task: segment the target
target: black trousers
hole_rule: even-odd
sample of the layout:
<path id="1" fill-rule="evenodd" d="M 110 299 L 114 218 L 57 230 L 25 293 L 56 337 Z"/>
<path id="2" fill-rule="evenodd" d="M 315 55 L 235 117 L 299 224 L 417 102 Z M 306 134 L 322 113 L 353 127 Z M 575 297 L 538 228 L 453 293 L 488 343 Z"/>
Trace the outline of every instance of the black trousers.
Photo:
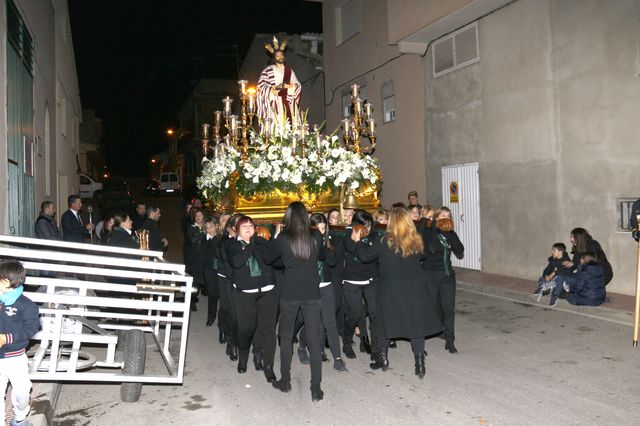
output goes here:
<path id="1" fill-rule="evenodd" d="M 220 298 L 220 292 L 217 272 L 213 270 L 205 270 L 204 273 L 205 284 L 207 289 L 208 295 L 207 321 L 215 321 L 218 310 L 218 302 Z M 222 311 L 220 308 L 218 327 L 222 330 L 221 323 L 226 320 Z"/>
<path id="2" fill-rule="evenodd" d="M 284 381 L 291 381 L 290 371 L 293 348 L 292 341 L 295 329 L 296 317 L 301 309 L 307 335 L 307 339 L 310 356 L 311 380 L 311 384 L 320 384 L 322 377 L 322 338 L 321 299 L 303 300 L 290 300 L 280 299 L 280 330 L 281 344 L 280 348 L 281 364 L 281 379 Z"/>
<path id="3" fill-rule="evenodd" d="M 237 314 L 235 304 L 235 298 L 233 294 L 233 289 L 231 281 L 228 278 L 218 275 L 218 285 L 220 297 L 219 299 L 220 307 L 220 316 L 218 320 L 219 328 L 224 332 L 227 337 L 227 341 L 231 344 L 237 344 Z"/>
<path id="4" fill-rule="evenodd" d="M 429 291 L 431 291 L 433 298 L 438 303 L 442 317 L 442 321 L 444 326 L 444 331 L 443 336 L 447 342 L 453 342 L 455 339 L 455 307 L 456 285 L 455 276 L 445 276 L 444 272 L 435 272 L 427 271 L 427 283 Z"/>
<path id="5" fill-rule="evenodd" d="M 263 355 L 264 365 L 273 366 L 274 362 L 276 343 L 276 325 L 278 301 L 277 293 L 273 290 L 265 292 L 251 293 L 246 293 L 236 289 L 235 294 L 236 310 L 237 308 L 238 332 L 237 336 L 238 342 L 239 356 L 243 359 L 247 360 L 253 338 L 256 331 L 260 334 L 260 338 Z"/>
<path id="6" fill-rule="evenodd" d="M 343 283 L 343 295 L 346 305 L 347 313 L 345 321 L 345 329 L 343 337 L 344 344 L 351 344 L 353 341 L 353 335 L 355 330 L 364 315 L 363 305 L 362 300 L 365 299 L 367 304 L 370 322 L 371 348 L 378 348 L 378 340 L 376 311 L 376 290 L 374 282 L 364 285 L 357 285 L 346 282 Z"/>
<path id="7" fill-rule="evenodd" d="M 336 320 L 336 309 L 335 290 L 333 289 L 334 283 L 320 288 L 321 300 L 321 317 L 324 330 L 322 341 L 324 341 L 324 336 L 326 335 L 332 355 L 334 359 L 341 357 L 340 342 Z M 303 327 L 300 333 L 299 346 L 306 349 L 308 345 L 306 333 L 306 329 Z"/>

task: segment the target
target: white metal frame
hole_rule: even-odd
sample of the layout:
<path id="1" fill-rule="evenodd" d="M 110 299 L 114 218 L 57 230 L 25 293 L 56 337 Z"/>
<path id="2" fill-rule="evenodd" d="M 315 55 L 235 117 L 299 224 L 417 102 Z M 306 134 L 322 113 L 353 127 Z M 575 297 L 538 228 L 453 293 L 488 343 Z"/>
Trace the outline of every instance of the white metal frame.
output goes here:
<path id="1" fill-rule="evenodd" d="M 184 265 L 165 262 L 160 252 L 0 235 L 0 259 L 11 258 L 21 261 L 27 271 L 26 286 L 39 286 L 39 291 L 25 291 L 25 295 L 38 304 L 43 327 L 32 339 L 39 342 L 29 364 L 31 380 L 46 381 L 134 382 L 145 383 L 183 383 L 192 287 L 192 277 L 186 275 Z M 110 372 L 81 371 L 79 360 L 83 352 L 89 352 L 96 360 L 93 366 L 103 368 L 122 368 L 124 362 L 116 360 L 117 330 L 139 329 L 152 335 L 167 369 L 167 374 L 136 376 Z M 105 345 L 106 354 L 91 354 L 91 348 L 81 352 L 82 344 Z M 179 351 L 172 350 L 171 340 L 174 327 L 179 329 Z M 38 271 L 55 271 L 69 276 L 57 278 L 38 276 Z M 137 285 L 113 283 L 113 278 L 137 281 Z M 62 352 L 70 355 L 68 361 L 59 362 Z M 176 293 L 183 293 L 185 298 L 176 298 Z M 64 345 L 71 345 L 70 350 Z"/>

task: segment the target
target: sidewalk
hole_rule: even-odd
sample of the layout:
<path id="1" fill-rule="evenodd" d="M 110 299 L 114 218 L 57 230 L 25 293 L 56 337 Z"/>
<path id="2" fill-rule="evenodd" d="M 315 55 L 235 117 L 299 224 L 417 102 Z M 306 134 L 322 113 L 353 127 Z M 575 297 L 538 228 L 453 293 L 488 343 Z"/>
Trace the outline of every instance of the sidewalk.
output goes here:
<path id="1" fill-rule="evenodd" d="M 635 301 L 633 296 L 607 292 L 607 301 L 602 305 L 597 307 L 585 306 L 575 306 L 570 304 L 565 300 L 560 300 L 557 306 L 552 308 L 548 306 L 549 297 L 544 297 L 537 303 L 537 297 L 532 294 L 537 286 L 535 281 L 465 269 L 456 268 L 456 277 L 459 290 L 475 292 L 513 300 L 519 302 L 526 303 L 544 308 L 555 309 L 576 314 L 605 320 L 633 327 L 633 313 Z"/>

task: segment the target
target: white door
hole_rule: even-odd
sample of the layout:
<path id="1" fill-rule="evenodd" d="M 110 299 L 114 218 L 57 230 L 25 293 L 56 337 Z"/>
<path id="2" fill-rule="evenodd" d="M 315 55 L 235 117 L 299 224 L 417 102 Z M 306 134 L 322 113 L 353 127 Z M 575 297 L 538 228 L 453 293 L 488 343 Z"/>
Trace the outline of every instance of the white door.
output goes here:
<path id="1" fill-rule="evenodd" d="M 452 265 L 459 267 L 477 270 L 481 270 L 481 240 L 478 163 L 446 166 L 442 167 L 443 205 L 451 209 L 455 230 L 465 247 L 464 259 L 458 259 L 452 254 Z"/>

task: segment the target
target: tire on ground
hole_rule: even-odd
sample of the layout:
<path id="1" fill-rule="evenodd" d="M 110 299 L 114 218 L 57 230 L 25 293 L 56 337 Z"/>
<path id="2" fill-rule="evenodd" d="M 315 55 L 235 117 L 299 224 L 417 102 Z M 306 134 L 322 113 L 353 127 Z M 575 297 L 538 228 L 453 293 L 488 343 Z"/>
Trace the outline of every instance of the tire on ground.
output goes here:
<path id="1" fill-rule="evenodd" d="M 146 353 L 146 344 L 144 332 L 140 330 L 128 330 L 125 340 L 123 374 L 126 375 L 144 375 Z M 122 402 L 136 402 L 140 398 L 142 387 L 142 383 L 125 382 L 121 384 L 120 393 Z"/>

